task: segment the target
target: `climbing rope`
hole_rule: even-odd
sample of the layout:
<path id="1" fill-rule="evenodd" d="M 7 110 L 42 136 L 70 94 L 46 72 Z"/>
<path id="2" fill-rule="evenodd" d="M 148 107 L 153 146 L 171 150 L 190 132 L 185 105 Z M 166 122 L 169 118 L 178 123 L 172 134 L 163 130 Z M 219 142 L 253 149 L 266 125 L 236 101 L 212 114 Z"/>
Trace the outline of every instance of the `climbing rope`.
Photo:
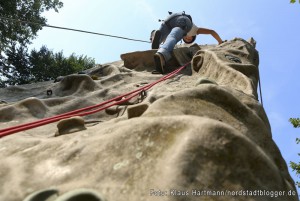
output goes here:
<path id="1" fill-rule="evenodd" d="M 41 126 L 55 122 L 59 121 L 60 120 L 70 118 L 76 116 L 85 116 L 93 114 L 99 112 L 108 108 L 128 101 L 134 97 L 138 96 L 142 96 L 146 94 L 144 93 L 155 85 L 161 82 L 170 78 L 178 73 L 182 70 L 188 65 L 191 63 L 189 61 L 188 63 L 184 65 L 170 73 L 166 75 L 154 82 L 139 88 L 135 90 L 125 94 L 116 97 L 99 104 L 94 105 L 79 109 L 58 115 L 52 117 L 46 118 L 32 122 L 19 125 L 3 129 L 0 130 L 0 138 L 18 132 L 23 131 Z"/>
<path id="2" fill-rule="evenodd" d="M 16 22 L 21 23 L 33 24 L 51 28 L 60 29 L 72 31 L 85 33 L 99 35 L 109 37 L 117 38 L 127 40 L 134 41 L 138 42 L 151 43 L 150 41 L 141 40 L 137 39 L 135 39 L 119 36 L 106 34 L 93 32 L 89 31 L 82 30 L 70 28 L 62 27 L 58 26 L 54 26 L 46 24 L 39 23 L 33 22 L 22 20 L 9 18 L 1 16 L 0 15 L 0 19 L 3 19 Z"/>
<path id="3" fill-rule="evenodd" d="M 262 90 L 261 87 L 262 89 L 260 76 L 260 71 L 258 68 L 258 81 L 259 85 L 260 99 L 262 107 L 263 105 L 263 99 L 262 94 Z"/>

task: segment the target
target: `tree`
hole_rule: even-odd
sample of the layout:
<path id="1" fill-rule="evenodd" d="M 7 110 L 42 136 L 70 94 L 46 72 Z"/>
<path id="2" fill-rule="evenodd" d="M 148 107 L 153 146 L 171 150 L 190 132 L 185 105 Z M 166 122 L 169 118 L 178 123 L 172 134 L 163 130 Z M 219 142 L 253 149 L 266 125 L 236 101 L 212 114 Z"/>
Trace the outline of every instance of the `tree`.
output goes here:
<path id="1" fill-rule="evenodd" d="M 34 82 L 53 80 L 59 76 L 63 76 L 82 71 L 94 67 L 95 63 L 95 60 L 86 56 L 77 56 L 73 53 L 68 57 L 64 57 L 63 52 L 53 53 L 53 51 L 48 49 L 46 46 L 42 46 L 40 50 L 38 51 L 34 49 L 31 52 L 29 59 L 31 67 L 31 72 L 34 78 Z"/>
<path id="2" fill-rule="evenodd" d="M 74 53 L 70 57 L 65 58 L 62 51 L 58 53 L 54 53 L 44 46 L 38 51 L 34 49 L 29 55 L 27 47 L 36 36 L 38 31 L 46 24 L 47 19 L 40 15 L 45 11 L 53 9 L 57 12 L 64 4 L 58 0 L 0 0 L 0 87 L 4 87 L 10 85 L 15 85 L 24 84 L 41 81 L 47 81 L 55 78 L 61 75 L 67 75 L 93 67 L 95 63 L 94 59 L 89 58 L 82 56 L 77 57 Z"/>
<path id="3" fill-rule="evenodd" d="M 33 78 L 30 69 L 29 56 L 28 58 L 27 48 L 23 46 L 17 47 L 14 43 L 11 48 L 7 49 L 5 53 L 6 55 L 2 64 L 3 68 L 2 70 L 3 74 L 2 76 L 5 76 L 7 80 L 6 79 L 5 85 L 21 84 L 25 84 L 30 83 Z"/>
<path id="4" fill-rule="evenodd" d="M 21 84 L 30 82 L 31 77 L 29 72 L 30 70 L 28 63 L 27 45 L 31 43 L 30 41 L 36 37 L 38 30 L 41 30 L 44 24 L 46 24 L 46 18 L 40 15 L 44 12 L 53 9 L 57 12 L 64 4 L 58 0 L 1 0 L 0 3 L 0 81 L 0 86 L 3 87 L 14 83 L 17 84 Z M 24 21 L 29 22 L 33 23 L 25 23 Z"/>
<path id="5" fill-rule="evenodd" d="M 95 63 L 94 59 L 83 56 L 76 56 L 73 52 L 69 57 L 65 57 L 62 52 L 54 53 L 45 46 L 42 46 L 39 51 L 33 49 L 30 54 L 27 53 L 27 49 L 22 46 L 17 48 L 13 46 L 11 51 L 6 50 L 6 56 L 0 57 L 0 66 L 2 65 L 4 67 L 0 71 L 0 76 L 7 78 L 0 81 L 0 87 L 4 87 L 10 85 L 16 85 L 53 80 L 59 76 L 63 76 L 79 72 L 94 67 Z"/>
<path id="6" fill-rule="evenodd" d="M 296 163 L 294 162 L 290 162 L 290 167 L 294 170 L 292 171 L 296 171 L 296 175 L 300 175 L 300 162 Z M 300 118 L 290 118 L 289 120 L 295 128 L 299 128 L 300 126 Z M 300 139 L 298 138 L 296 138 L 296 143 L 298 144 L 300 143 Z M 296 182 L 296 183 L 298 187 L 299 189 L 300 187 L 300 182 Z M 300 153 L 297 154 L 300 156 Z"/>
<path id="7" fill-rule="evenodd" d="M 30 44 L 30 40 L 34 39 L 37 33 L 37 31 L 42 29 L 43 24 L 46 24 L 46 18 L 41 16 L 42 13 L 51 9 L 54 9 L 57 13 L 59 8 L 63 7 L 63 3 L 58 0 L 8 0 L 10 1 L 1 0 L 0 3 L 0 53 L 6 49 L 6 48 L 10 48 L 14 45 L 27 46 L 25 45 Z M 13 20 L 18 20 L 30 22 L 34 23 L 26 23 L 15 21 Z"/>
<path id="8" fill-rule="evenodd" d="M 295 0 L 290 0 L 290 3 L 295 3 L 297 1 Z M 300 2 L 300 0 L 299 0 L 299 4 Z"/>
<path id="9" fill-rule="evenodd" d="M 0 83 L 0 87 L 4 87 L 8 85 L 21 84 L 25 84 L 30 83 L 32 79 L 32 75 L 30 71 L 29 56 L 27 52 L 27 48 L 23 46 L 21 46 L 17 47 L 14 43 L 11 47 L 6 49 L 5 54 L 6 55 L 0 55 L 0 78 L 1 76 Z"/>

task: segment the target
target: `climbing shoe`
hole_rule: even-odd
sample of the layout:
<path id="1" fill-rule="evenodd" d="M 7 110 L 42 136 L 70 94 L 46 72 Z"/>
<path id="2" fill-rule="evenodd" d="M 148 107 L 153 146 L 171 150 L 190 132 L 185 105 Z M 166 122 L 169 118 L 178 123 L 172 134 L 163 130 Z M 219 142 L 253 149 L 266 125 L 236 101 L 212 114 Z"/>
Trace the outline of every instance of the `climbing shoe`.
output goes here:
<path id="1" fill-rule="evenodd" d="M 160 44 L 161 32 L 162 31 L 156 30 L 157 31 L 153 30 L 151 34 L 152 48 L 153 49 L 158 49 Z"/>
<path id="2" fill-rule="evenodd" d="M 162 54 L 157 52 L 157 53 L 154 54 L 154 60 L 156 68 L 156 71 L 161 73 L 162 75 L 164 72 L 165 63 L 166 63 L 163 55 Z"/>

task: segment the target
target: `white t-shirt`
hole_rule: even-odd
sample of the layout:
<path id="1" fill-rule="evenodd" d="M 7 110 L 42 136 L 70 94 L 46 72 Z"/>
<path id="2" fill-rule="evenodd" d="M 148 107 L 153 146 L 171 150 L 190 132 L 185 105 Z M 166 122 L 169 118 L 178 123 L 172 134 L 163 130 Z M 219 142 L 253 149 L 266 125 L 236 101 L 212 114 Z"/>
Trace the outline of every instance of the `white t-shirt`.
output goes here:
<path id="1" fill-rule="evenodd" d="M 193 22 L 193 25 L 191 29 L 187 34 L 187 36 L 193 36 L 197 35 L 198 28 Z"/>

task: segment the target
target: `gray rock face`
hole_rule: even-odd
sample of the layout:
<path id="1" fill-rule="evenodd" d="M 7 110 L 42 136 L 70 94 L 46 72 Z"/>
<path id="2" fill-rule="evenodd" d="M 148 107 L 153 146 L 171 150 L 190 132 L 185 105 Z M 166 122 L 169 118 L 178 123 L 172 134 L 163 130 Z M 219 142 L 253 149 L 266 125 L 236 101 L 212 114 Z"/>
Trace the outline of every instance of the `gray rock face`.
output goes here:
<path id="1" fill-rule="evenodd" d="M 208 200 L 212 201 L 231 200 L 264 201 L 268 200 L 289 201 L 298 200 L 294 182 L 289 175 L 286 164 L 278 148 L 272 139 L 271 129 L 264 109 L 257 99 L 258 67 L 258 53 L 254 47 L 256 43 L 253 39 L 248 42 L 237 38 L 217 46 L 180 46 L 174 50 L 173 59 L 167 64 L 170 71 L 191 60 L 191 64 L 177 75 L 154 86 L 144 95 L 94 114 L 73 120 L 63 120 L 59 127 L 63 129 L 62 135 L 54 136 L 58 129 L 55 123 L 0 138 L 0 200 L 13 201 L 25 200 L 33 201 L 35 196 L 51 195 L 53 190 L 57 196 L 51 200 L 71 201 L 81 198 L 112 201 L 173 200 Z M 20 98 L 12 96 L 1 96 L 14 88 L 0 89 L 0 99 L 7 103 L 0 105 L 0 129 L 96 104 L 149 84 L 161 77 L 150 73 L 154 66 L 152 58 L 154 51 L 150 50 L 142 52 L 134 52 L 121 55 L 122 61 L 99 66 L 89 71 L 87 75 L 71 75 L 56 83 L 25 85 L 18 92 Z M 53 89 L 51 97 L 45 95 L 46 89 Z M 97 76 L 99 80 L 93 80 L 88 76 Z M 40 189 L 51 189 L 51 193 L 44 191 Z"/>

